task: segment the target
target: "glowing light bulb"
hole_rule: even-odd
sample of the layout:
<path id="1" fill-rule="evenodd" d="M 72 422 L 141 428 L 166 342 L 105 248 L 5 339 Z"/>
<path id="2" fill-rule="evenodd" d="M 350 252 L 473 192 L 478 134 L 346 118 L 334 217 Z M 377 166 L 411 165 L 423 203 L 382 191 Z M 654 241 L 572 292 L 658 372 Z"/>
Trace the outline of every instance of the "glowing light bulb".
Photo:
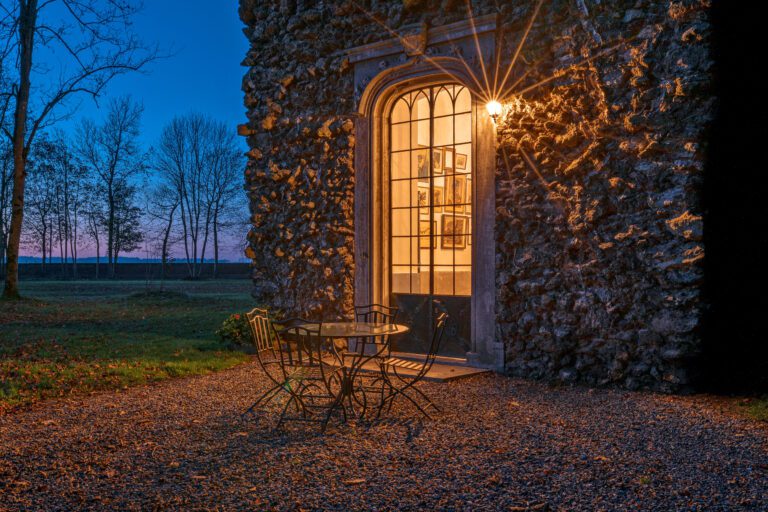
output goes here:
<path id="1" fill-rule="evenodd" d="M 496 123 L 499 117 L 502 113 L 502 106 L 497 100 L 492 100 L 486 104 L 486 108 L 488 112 L 494 123 Z"/>

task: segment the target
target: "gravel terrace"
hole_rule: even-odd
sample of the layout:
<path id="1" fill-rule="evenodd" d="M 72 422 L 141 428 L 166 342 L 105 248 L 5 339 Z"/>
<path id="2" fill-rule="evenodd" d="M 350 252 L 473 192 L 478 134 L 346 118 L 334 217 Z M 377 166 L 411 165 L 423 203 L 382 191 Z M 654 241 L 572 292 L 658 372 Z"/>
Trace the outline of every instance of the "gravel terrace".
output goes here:
<path id="1" fill-rule="evenodd" d="M 240 414 L 266 384 L 255 364 L 250 363 L 219 373 L 75 399 L 50 401 L 27 410 L 0 416 L 0 510 L 421 510 L 768 510 L 768 425 L 743 418 L 733 411 L 732 401 L 706 396 L 678 397 L 620 391 L 559 388 L 489 374 L 447 384 L 423 383 L 423 387 L 445 410 L 433 420 L 417 421 L 414 410 L 403 404 L 379 423 L 334 426 L 321 436 L 314 426 L 275 433 L 251 420 L 242 423 Z"/>

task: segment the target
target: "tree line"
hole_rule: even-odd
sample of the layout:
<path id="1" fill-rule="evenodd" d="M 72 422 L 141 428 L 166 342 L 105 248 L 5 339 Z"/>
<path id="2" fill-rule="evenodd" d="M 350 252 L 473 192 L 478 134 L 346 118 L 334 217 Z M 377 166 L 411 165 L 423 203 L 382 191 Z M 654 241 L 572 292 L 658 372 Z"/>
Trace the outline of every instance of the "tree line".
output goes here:
<path id="1" fill-rule="evenodd" d="M 139 143 L 142 107 L 128 96 L 109 101 L 106 117 L 101 124 L 87 119 L 79 124 L 72 138 L 60 131 L 40 134 L 28 154 L 24 218 L 21 245 L 40 256 L 42 266 L 59 265 L 66 276 L 78 277 L 78 259 L 84 248 L 96 256 L 97 263 L 107 263 L 107 275 L 98 277 L 114 277 L 119 255 L 141 250 L 146 256 L 162 261 L 162 273 L 175 254 L 181 254 L 190 278 L 201 276 L 203 261 L 212 260 L 215 276 L 223 246 L 243 232 L 247 217 L 241 182 L 243 156 L 232 130 L 226 124 L 200 114 L 187 114 L 172 120 L 164 129 L 156 146 L 143 151 Z M 4 265 L 11 208 L 11 195 L 7 192 L 12 181 L 12 150 L 7 141 L 0 140 L 3 185 L 0 189 L 0 265 Z"/>
<path id="2" fill-rule="evenodd" d="M 120 254 L 151 246 L 166 264 L 177 245 L 182 249 L 190 277 L 198 277 L 209 250 L 217 264 L 223 232 L 241 221 L 236 203 L 245 200 L 237 193 L 242 156 L 226 125 L 196 113 L 177 118 L 166 127 L 155 149 L 143 150 L 138 142 L 142 107 L 127 96 L 110 101 L 103 122 L 82 121 L 73 137 L 55 130 L 56 124 L 76 113 L 80 97 L 99 99 L 117 76 L 142 71 L 162 56 L 158 48 L 143 43 L 134 32 L 133 19 L 142 6 L 139 1 L 87 0 L 10 0 L 0 2 L 0 199 L 0 273 L 5 274 L 3 297 L 18 298 L 18 261 L 22 247 L 34 248 L 48 265 L 55 257 L 76 276 L 79 251 L 88 246 L 108 263 L 108 273 L 112 276 Z M 41 51 L 48 59 L 38 63 Z"/>

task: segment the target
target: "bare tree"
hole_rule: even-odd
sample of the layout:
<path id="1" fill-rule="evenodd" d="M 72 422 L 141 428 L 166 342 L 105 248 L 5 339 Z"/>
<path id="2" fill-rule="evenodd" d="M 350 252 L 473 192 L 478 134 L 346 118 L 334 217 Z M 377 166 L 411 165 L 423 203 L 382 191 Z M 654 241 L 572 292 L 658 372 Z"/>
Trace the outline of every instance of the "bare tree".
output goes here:
<path id="1" fill-rule="evenodd" d="M 0 143 L 0 275 L 4 275 L 6 268 L 6 250 L 8 233 L 10 228 L 11 210 L 11 196 L 13 173 L 13 164 L 12 151 L 9 143 L 3 140 Z"/>
<path id="2" fill-rule="evenodd" d="M 81 221 L 86 200 L 87 182 L 87 168 L 73 158 L 67 161 L 65 180 L 64 205 L 65 244 L 69 246 L 69 253 L 71 260 L 71 271 L 73 279 L 78 277 L 78 259 Z"/>
<path id="3" fill-rule="evenodd" d="M 83 217 L 85 225 L 84 234 L 88 243 L 94 247 L 96 254 L 95 278 L 100 278 L 101 248 L 101 240 L 104 234 L 103 230 L 105 215 L 101 198 L 103 194 L 96 183 L 90 182 L 85 185 L 84 192 L 84 201 L 82 207 Z"/>
<path id="4" fill-rule="evenodd" d="M 56 143 L 46 138 L 41 138 L 36 143 L 28 160 L 29 175 L 27 185 L 25 208 L 27 214 L 25 218 L 26 226 L 24 240 L 25 245 L 30 246 L 41 253 L 43 271 L 50 262 L 53 252 L 53 244 L 57 213 L 56 198 L 59 186 L 58 149 Z"/>
<path id="5" fill-rule="evenodd" d="M 113 223 L 113 241 L 111 275 L 110 277 L 114 277 L 114 273 L 120 253 L 133 251 L 141 247 L 144 236 L 141 225 L 142 211 L 136 204 L 136 187 L 123 180 L 117 184 L 114 193 L 114 202 L 112 206 L 112 216 L 107 215 L 107 227 L 109 231 L 109 221 Z"/>
<path id="6" fill-rule="evenodd" d="M 127 72 L 140 70 L 157 57 L 157 52 L 144 46 L 132 33 L 131 20 L 140 7 L 123 0 L 10 0 L 0 3 L 1 33 L 0 62 L 13 62 L 13 76 L 6 77 L 11 86 L 0 92 L 0 103 L 13 104 L 12 130 L 2 125 L 2 130 L 12 143 L 13 153 L 13 183 L 11 220 L 7 248 L 7 269 L 3 295 L 8 298 L 18 298 L 18 262 L 24 211 L 24 196 L 27 160 L 31 146 L 38 131 L 62 118 L 58 109 L 75 95 L 84 94 L 97 98 L 113 78 Z M 61 56 L 61 68 L 58 73 L 50 69 L 34 66 L 35 50 L 43 47 Z"/>
<path id="7" fill-rule="evenodd" d="M 13 151 L 9 140 L 3 137 L 0 141 L 0 276 L 4 276 L 6 271 L 6 251 L 10 227 L 13 174 Z M 10 104 L 10 96 L 0 103 L 0 130 L 8 132 L 9 122 L 8 115 Z M 4 69 L 5 51 L 0 56 L 0 92 L 8 88 L 4 75 Z M 2 35 L 5 21 L 0 21 L 0 35 Z"/>
<path id="8" fill-rule="evenodd" d="M 242 195 L 241 174 L 244 164 L 242 153 L 238 147 L 235 137 L 224 123 L 212 122 L 211 130 L 208 135 L 211 140 L 211 146 L 207 161 L 207 189 L 206 201 L 209 206 L 212 229 L 214 253 L 214 259 L 213 276 L 217 277 L 219 264 L 222 232 L 231 226 L 233 217 L 237 215 L 238 207 L 245 208 L 243 201 L 237 201 L 238 195 Z"/>
<path id="9" fill-rule="evenodd" d="M 107 259 L 110 277 L 114 277 L 117 254 L 121 248 L 118 238 L 118 225 L 120 212 L 120 208 L 128 208 L 133 206 L 121 201 L 119 194 L 124 193 L 130 186 L 130 178 L 144 169 L 144 156 L 137 142 L 142 111 L 142 107 L 132 101 L 129 96 L 111 100 L 107 117 L 102 125 L 98 125 L 88 120 L 82 122 L 78 130 L 78 152 L 85 163 L 99 182 L 98 190 L 102 192 L 105 206 L 107 239 L 106 243 Z"/>
<path id="10" fill-rule="evenodd" d="M 175 225 L 176 214 L 180 205 L 179 197 L 169 186 L 163 183 L 159 183 L 153 187 L 148 198 L 147 211 L 147 216 L 149 221 L 158 227 L 154 230 L 157 234 L 156 246 L 160 255 L 161 263 L 161 279 L 165 279 L 166 274 L 171 258 L 171 252 L 174 241 L 173 234 L 173 229 Z"/>
<path id="11" fill-rule="evenodd" d="M 226 226 L 229 200 L 239 189 L 239 174 L 242 168 L 242 160 L 234 136 L 230 134 L 226 125 L 199 114 L 189 114 L 172 120 L 164 129 L 154 159 L 154 167 L 157 171 L 162 184 L 175 194 L 178 202 L 178 223 L 185 254 L 189 277 L 199 279 L 211 238 L 214 246 L 214 263 L 218 264 L 222 228 Z"/>

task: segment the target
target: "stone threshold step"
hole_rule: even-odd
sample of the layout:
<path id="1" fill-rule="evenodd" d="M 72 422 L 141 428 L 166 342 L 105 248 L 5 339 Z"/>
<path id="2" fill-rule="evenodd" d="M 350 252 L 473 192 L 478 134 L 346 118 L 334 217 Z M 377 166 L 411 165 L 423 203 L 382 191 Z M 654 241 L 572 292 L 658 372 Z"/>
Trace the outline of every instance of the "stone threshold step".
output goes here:
<path id="1" fill-rule="evenodd" d="M 430 371 L 426 374 L 423 380 L 435 382 L 447 382 L 469 377 L 490 372 L 492 370 L 468 366 L 466 360 L 462 358 L 455 358 L 442 356 L 438 356 Z M 420 354 L 401 353 L 393 352 L 392 355 L 399 358 L 420 362 L 424 360 L 424 355 Z M 361 369 L 361 373 L 370 374 L 379 372 L 379 369 L 375 362 L 368 362 Z M 402 375 L 416 375 L 415 371 L 402 368 L 398 368 L 398 372 Z"/>

